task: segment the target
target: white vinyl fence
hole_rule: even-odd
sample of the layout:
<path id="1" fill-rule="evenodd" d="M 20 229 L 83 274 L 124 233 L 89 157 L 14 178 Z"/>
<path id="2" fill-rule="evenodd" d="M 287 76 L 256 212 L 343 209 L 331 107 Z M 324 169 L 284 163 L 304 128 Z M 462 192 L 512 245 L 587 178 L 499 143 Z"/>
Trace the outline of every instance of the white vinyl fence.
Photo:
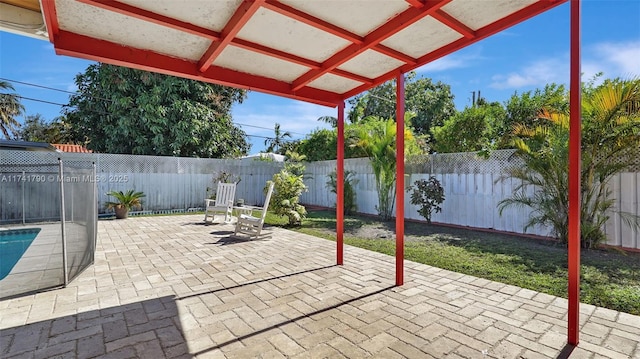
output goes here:
<path id="1" fill-rule="evenodd" d="M 105 194 L 109 191 L 134 189 L 145 193 L 144 210 L 157 211 L 179 209 L 202 208 L 208 189 L 214 187 L 214 179 L 223 172 L 234 174 L 242 178 L 237 188 L 236 198 L 243 198 L 247 204 L 260 205 L 264 199 L 263 189 L 266 182 L 283 167 L 282 163 L 251 160 L 228 160 L 104 154 L 80 154 L 13 151 L 0 151 L 0 181 L 4 164 L 50 163 L 60 157 L 67 161 L 92 161 L 96 163 L 98 186 L 98 208 L 101 214 L 105 212 L 104 203 L 111 199 Z M 442 205 L 443 211 L 432 218 L 435 222 L 521 233 L 530 213 L 528 209 L 510 207 L 500 216 L 496 205 L 502 200 L 510 196 L 517 184 L 513 179 L 501 179 L 501 175 L 508 166 L 521 165 L 511 150 L 494 151 L 489 159 L 478 158 L 474 153 L 440 154 L 431 156 L 420 164 L 408 164 L 405 188 L 420 178 L 428 178 L 432 173 L 444 187 L 446 199 Z M 640 233 L 627 225 L 615 211 L 623 211 L 638 215 L 640 211 L 640 176 L 637 171 L 618 174 L 610 183 L 612 197 L 616 199 L 615 210 L 605 228 L 611 245 L 640 249 Z M 301 202 L 305 204 L 329 207 L 335 207 L 335 197 L 326 184 L 329 175 L 335 168 L 335 161 L 321 161 L 307 164 L 306 184 L 310 190 L 302 195 Z M 368 159 L 346 159 L 345 170 L 355 171 L 358 212 L 376 214 L 377 197 L 374 176 Z M 0 221 L 19 215 L 19 209 L 12 208 L 5 199 L 15 196 L 0 182 Z M 410 196 L 406 192 L 405 203 L 405 218 L 422 220 L 415 207 L 410 204 Z M 547 228 L 530 228 L 526 233 L 546 236 L 551 233 Z M 55 205 L 43 202 L 42 206 Z M 79 177 L 77 181 L 88 180 Z"/>
<path id="2" fill-rule="evenodd" d="M 407 174 L 405 180 L 405 188 L 422 178 L 428 178 L 432 173 L 441 183 L 446 193 L 441 212 L 432 216 L 434 222 L 520 233 L 525 233 L 523 229 L 531 211 L 527 208 L 509 207 L 500 216 L 497 206 L 500 201 L 512 195 L 518 183 L 513 179 L 500 177 L 509 166 L 522 165 L 512 150 L 494 151 L 488 160 L 479 158 L 473 153 L 439 154 L 433 155 L 420 165 L 407 164 Z M 608 244 L 630 248 L 640 249 L 640 233 L 627 225 L 616 212 L 620 211 L 640 215 L 640 175 L 636 172 L 626 172 L 615 176 L 610 183 L 611 196 L 616 199 L 610 219 L 605 228 L 608 238 Z M 328 207 L 335 207 L 335 194 L 331 193 L 327 184 L 328 174 L 335 170 L 335 161 L 322 161 L 308 164 L 307 168 L 310 178 L 305 181 L 310 190 L 301 197 L 302 203 Z M 346 159 L 345 170 L 354 171 L 358 182 L 355 187 L 357 198 L 357 212 L 376 214 L 377 194 L 373 172 L 368 159 Z M 424 220 L 417 212 L 417 207 L 410 204 L 410 194 L 405 192 L 405 217 L 409 219 Z M 548 236 L 552 233 L 548 228 L 536 227 L 528 229 L 527 234 Z M 527 190 L 532 193 L 533 187 Z"/>
<path id="3" fill-rule="evenodd" d="M 239 176 L 241 180 L 237 187 L 236 198 L 243 198 L 248 205 L 261 205 L 264 200 L 263 188 L 268 180 L 281 169 L 282 164 L 278 163 L 250 160 L 231 160 L 104 154 L 36 152 L 24 151 L 0 151 L 0 221 L 21 217 L 22 206 L 12 206 L 8 199 L 13 197 L 12 189 L 7 186 L 2 186 L 2 179 L 13 180 L 18 177 L 9 173 L 10 165 L 23 164 L 56 163 L 58 158 L 68 161 L 88 161 L 95 162 L 97 175 L 95 179 L 87 177 L 66 178 L 65 181 L 80 182 L 96 180 L 98 184 L 98 209 L 100 213 L 105 213 L 105 202 L 115 200 L 106 194 L 110 191 L 126 191 L 131 189 L 144 192 L 146 196 L 143 200 L 143 211 L 160 211 L 178 209 L 203 208 L 205 199 L 208 195 L 207 189 L 215 188 L 215 179 L 224 172 Z M 52 175 L 51 178 L 45 177 L 44 182 L 56 181 L 57 177 Z M 57 204 L 44 201 L 39 206 L 54 206 Z M 37 189 L 44 190 L 48 187 L 44 184 Z"/>

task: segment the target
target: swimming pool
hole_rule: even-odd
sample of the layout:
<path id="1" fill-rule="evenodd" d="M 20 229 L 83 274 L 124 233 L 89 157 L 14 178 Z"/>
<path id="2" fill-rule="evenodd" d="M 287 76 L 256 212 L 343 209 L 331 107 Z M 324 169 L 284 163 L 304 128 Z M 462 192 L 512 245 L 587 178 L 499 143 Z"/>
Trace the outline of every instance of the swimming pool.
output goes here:
<path id="1" fill-rule="evenodd" d="M 0 280 L 4 279 L 11 271 L 29 247 L 40 231 L 40 228 L 27 228 L 23 229 L 0 230 Z"/>

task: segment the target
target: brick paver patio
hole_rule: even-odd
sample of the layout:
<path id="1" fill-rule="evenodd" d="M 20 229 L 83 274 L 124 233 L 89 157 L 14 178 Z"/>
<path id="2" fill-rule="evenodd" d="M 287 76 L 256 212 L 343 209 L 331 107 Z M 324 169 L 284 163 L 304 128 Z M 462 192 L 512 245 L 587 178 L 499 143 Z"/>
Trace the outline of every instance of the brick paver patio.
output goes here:
<path id="1" fill-rule="evenodd" d="M 276 228 L 267 228 L 272 237 L 256 241 L 240 241 L 229 238 L 232 228 L 228 225 L 201 225 L 202 215 L 136 218 L 100 222 L 96 263 L 66 288 L 0 301 L 0 357 L 5 358 L 91 357 L 126 358 L 340 358 L 376 357 L 381 358 L 640 358 L 640 317 L 588 305 L 581 305 L 581 343 L 576 349 L 565 348 L 567 301 L 553 296 L 406 261 L 405 286 L 394 287 L 394 258 L 346 245 L 344 266 L 335 266 L 335 242 Z"/>

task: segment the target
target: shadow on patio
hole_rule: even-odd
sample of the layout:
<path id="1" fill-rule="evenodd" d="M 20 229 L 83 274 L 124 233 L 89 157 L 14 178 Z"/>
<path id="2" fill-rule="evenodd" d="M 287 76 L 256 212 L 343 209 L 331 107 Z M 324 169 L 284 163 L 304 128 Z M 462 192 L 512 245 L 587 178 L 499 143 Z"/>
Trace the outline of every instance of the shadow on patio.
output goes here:
<path id="1" fill-rule="evenodd" d="M 153 357 L 157 358 L 183 356 L 190 357 L 180 324 L 179 313 L 174 297 L 168 296 L 104 309 L 97 309 L 5 329 L 0 334 L 0 353 L 3 358 L 20 357 L 36 357 L 40 358 L 55 357 L 68 358 L 75 357 L 88 358 L 108 354 L 112 357 L 126 358 L 141 357 Z M 3 309 L 9 312 L 12 308 Z"/>

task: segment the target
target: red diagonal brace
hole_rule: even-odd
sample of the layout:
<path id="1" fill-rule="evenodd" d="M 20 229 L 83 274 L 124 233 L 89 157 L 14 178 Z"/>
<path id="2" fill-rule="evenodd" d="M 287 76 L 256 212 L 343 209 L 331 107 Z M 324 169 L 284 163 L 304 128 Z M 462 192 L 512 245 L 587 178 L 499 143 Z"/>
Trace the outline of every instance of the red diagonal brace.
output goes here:
<path id="1" fill-rule="evenodd" d="M 224 49 L 234 38 L 237 34 L 261 6 L 265 0 L 244 0 L 235 12 L 222 31 L 220 40 L 211 44 L 211 45 L 199 61 L 199 70 L 202 72 L 206 71 L 214 60 L 221 54 Z"/>
<path id="2" fill-rule="evenodd" d="M 423 18 L 433 13 L 442 6 L 443 6 L 452 0 L 441 0 L 419 8 L 410 8 L 395 17 L 366 36 L 362 44 L 353 44 L 335 54 L 324 62 L 321 69 L 315 70 L 311 70 L 300 77 L 293 82 L 292 88 L 295 92 L 318 78 L 365 51 L 374 47 L 381 42 Z"/>
<path id="3" fill-rule="evenodd" d="M 321 64 L 312 60 L 311 60 L 282 51 L 278 50 L 259 44 L 248 41 L 242 39 L 236 38 L 232 41 L 232 45 L 241 48 L 283 60 L 301 65 L 311 68 L 320 68 Z"/>
<path id="4" fill-rule="evenodd" d="M 441 9 L 439 9 L 431 16 L 439 21 L 444 24 L 463 35 L 466 38 L 473 38 L 475 35 L 475 31 L 464 24 Z"/>
<path id="5" fill-rule="evenodd" d="M 417 63 L 416 59 L 408 55 L 396 50 L 390 48 L 381 44 L 379 44 L 373 48 L 375 49 L 375 50 L 386 55 L 396 59 L 404 62 L 410 65 L 414 65 Z"/>

